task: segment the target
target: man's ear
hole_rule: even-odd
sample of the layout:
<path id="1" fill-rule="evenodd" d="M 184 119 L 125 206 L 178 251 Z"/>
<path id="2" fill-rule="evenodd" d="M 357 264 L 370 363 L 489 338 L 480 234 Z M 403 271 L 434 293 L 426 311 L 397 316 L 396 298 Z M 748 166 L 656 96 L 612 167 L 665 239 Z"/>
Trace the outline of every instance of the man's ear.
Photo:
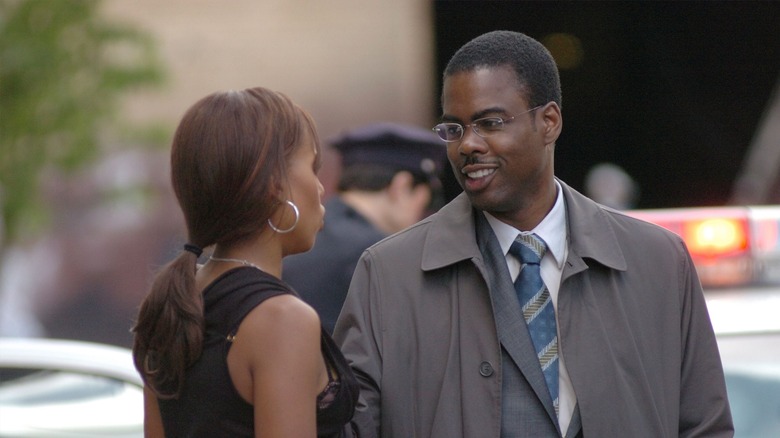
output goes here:
<path id="1" fill-rule="evenodd" d="M 556 102 L 550 102 L 541 109 L 543 117 L 545 141 L 545 144 L 552 144 L 556 142 L 562 130 L 562 116 L 560 108 Z"/>
<path id="2" fill-rule="evenodd" d="M 389 195 L 391 199 L 396 199 L 402 196 L 407 196 L 412 189 L 414 181 L 413 175 L 407 171 L 398 171 L 393 177 L 387 189 Z"/>

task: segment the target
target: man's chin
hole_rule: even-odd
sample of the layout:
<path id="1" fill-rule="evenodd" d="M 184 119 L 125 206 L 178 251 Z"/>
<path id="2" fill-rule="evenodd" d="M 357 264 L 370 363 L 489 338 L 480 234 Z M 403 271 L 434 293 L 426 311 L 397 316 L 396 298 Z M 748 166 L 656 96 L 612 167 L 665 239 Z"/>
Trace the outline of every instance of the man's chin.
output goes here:
<path id="1" fill-rule="evenodd" d="M 488 200 L 484 192 L 477 192 L 465 191 L 465 192 L 471 203 L 474 208 L 481 210 L 491 212 L 494 207 L 493 203 Z"/>

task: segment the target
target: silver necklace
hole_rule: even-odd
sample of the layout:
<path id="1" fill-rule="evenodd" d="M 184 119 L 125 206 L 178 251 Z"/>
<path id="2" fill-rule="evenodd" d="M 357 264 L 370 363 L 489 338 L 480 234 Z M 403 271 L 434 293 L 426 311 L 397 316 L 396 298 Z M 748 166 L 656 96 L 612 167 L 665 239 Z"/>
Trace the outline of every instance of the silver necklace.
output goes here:
<path id="1" fill-rule="evenodd" d="M 243 264 L 243 265 L 253 267 L 257 269 L 262 271 L 262 269 L 258 266 L 248 261 L 243 259 L 227 258 L 221 258 L 210 256 L 209 255 L 209 260 L 212 260 L 218 262 L 231 262 Z"/>

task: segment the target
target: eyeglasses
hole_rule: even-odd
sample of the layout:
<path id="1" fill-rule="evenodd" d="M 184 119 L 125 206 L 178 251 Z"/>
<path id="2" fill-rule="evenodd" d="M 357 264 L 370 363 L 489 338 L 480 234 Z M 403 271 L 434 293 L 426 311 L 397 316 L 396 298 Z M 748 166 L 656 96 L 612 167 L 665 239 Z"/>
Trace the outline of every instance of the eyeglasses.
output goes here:
<path id="1" fill-rule="evenodd" d="M 450 122 L 441 123 L 436 125 L 432 129 L 444 142 L 455 142 L 461 140 L 467 127 L 471 127 L 475 133 L 481 137 L 485 138 L 503 130 L 505 125 L 516 117 L 533 111 L 543 106 L 542 104 L 528 110 L 505 119 L 500 117 L 488 117 L 475 120 L 470 124 L 462 125 L 458 123 Z"/>

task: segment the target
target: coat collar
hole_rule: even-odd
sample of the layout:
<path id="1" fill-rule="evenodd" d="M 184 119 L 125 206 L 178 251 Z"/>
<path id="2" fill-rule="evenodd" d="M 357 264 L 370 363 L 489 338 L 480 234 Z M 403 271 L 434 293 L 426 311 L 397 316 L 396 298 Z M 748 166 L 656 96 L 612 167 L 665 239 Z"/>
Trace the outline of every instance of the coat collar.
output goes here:
<path id="1" fill-rule="evenodd" d="M 613 228 L 614 223 L 609 217 L 608 210 L 571 188 L 562 181 L 558 180 L 563 191 L 567 213 L 567 220 L 570 242 L 569 261 L 578 262 L 583 259 L 591 259 L 603 265 L 616 270 L 626 270 L 627 265 Z M 476 241 L 475 230 L 474 210 L 466 194 L 462 193 L 429 218 L 431 225 L 424 244 L 421 268 L 425 271 L 438 269 L 464 260 L 482 258 Z"/>
<path id="2" fill-rule="evenodd" d="M 422 262 L 421 267 L 423 271 L 435 270 L 465 260 L 476 258 L 482 258 L 476 240 L 474 216 L 475 212 L 466 194 L 462 193 L 429 218 L 431 225 L 423 246 Z"/>
<path id="3" fill-rule="evenodd" d="M 559 180 L 564 193 L 567 210 L 567 221 L 569 229 L 570 247 L 569 259 L 573 256 L 591 259 L 609 268 L 621 271 L 627 270 L 627 264 L 613 227 L 615 223 L 610 217 L 609 210 L 571 188 Z"/>

